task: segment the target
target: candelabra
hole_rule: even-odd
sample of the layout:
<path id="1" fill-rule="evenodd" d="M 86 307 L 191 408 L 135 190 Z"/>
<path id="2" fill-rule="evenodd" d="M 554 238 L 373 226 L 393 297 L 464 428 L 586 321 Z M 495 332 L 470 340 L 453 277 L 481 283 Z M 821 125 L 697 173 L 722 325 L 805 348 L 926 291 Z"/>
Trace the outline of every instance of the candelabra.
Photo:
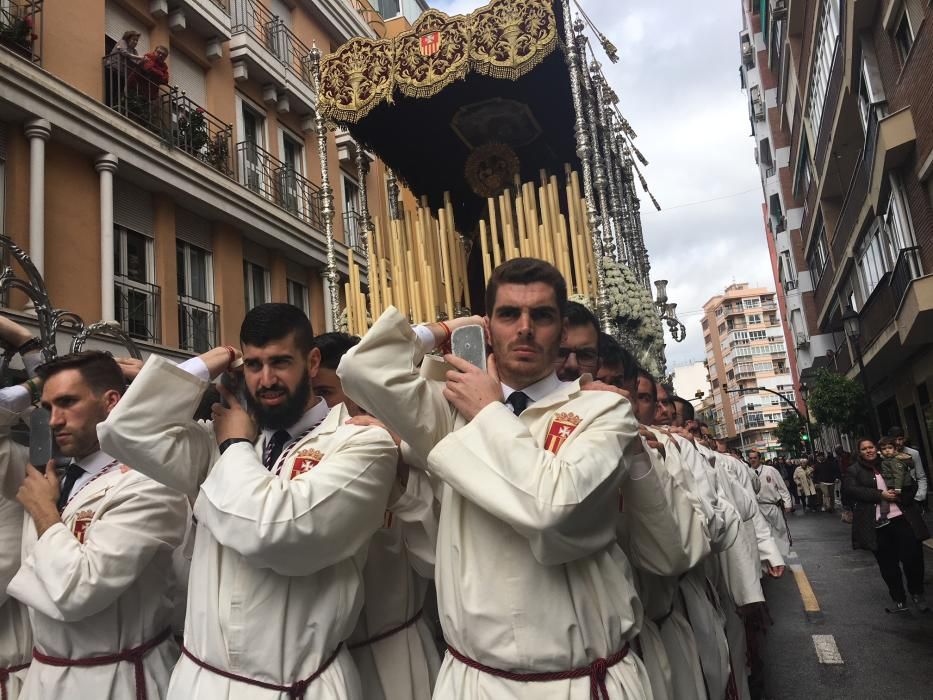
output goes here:
<path id="1" fill-rule="evenodd" d="M 677 317 L 676 310 L 677 304 L 668 301 L 667 288 L 668 280 L 658 280 L 654 282 L 657 289 L 655 304 L 662 321 L 666 322 L 671 335 L 676 342 L 682 342 L 686 336 L 686 329 L 684 325 Z"/>

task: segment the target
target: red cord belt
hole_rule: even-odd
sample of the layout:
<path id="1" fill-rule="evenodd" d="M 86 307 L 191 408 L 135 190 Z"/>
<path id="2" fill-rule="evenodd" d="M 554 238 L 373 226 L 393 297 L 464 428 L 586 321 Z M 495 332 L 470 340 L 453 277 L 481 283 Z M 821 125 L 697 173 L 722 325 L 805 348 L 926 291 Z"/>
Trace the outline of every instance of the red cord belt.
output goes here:
<path id="1" fill-rule="evenodd" d="M 419 609 L 410 619 L 384 632 L 369 638 L 356 642 L 348 644 L 348 649 L 352 651 L 360 648 L 374 644 L 390 637 L 414 625 L 422 617 L 423 609 Z"/>
<path id="2" fill-rule="evenodd" d="M 467 666 L 496 677 L 518 682 L 548 682 L 590 677 L 590 700 L 610 700 L 606 680 L 607 673 L 609 668 L 621 662 L 629 653 L 630 645 L 626 642 L 622 649 L 609 657 L 597 659 L 587 666 L 575 668 L 565 671 L 534 673 L 523 673 L 507 671 L 487 666 L 467 657 L 448 645 L 447 649 L 451 656 Z"/>
<path id="3" fill-rule="evenodd" d="M 283 685 L 266 682 L 232 673 L 211 665 L 193 655 L 194 654 L 183 645 L 181 649 L 182 653 L 198 666 L 210 672 L 223 677 L 257 687 L 287 693 L 290 700 L 303 700 L 306 690 L 311 683 L 321 676 L 337 657 L 344 644 L 340 643 L 332 654 L 311 676 L 290 685 Z"/>
<path id="4" fill-rule="evenodd" d="M 28 662 L 23 664 L 7 667 L 0 667 L 0 700 L 8 700 L 8 692 L 7 683 L 13 673 L 19 672 L 28 668 L 30 664 Z"/>
<path id="5" fill-rule="evenodd" d="M 143 660 L 146 654 L 171 637 L 171 629 L 167 628 L 154 638 L 136 647 L 112 654 L 76 659 L 62 658 L 50 656 L 40 653 L 37 649 L 33 649 L 33 659 L 43 664 L 58 667 L 93 667 L 116 664 L 122 662 L 131 662 L 134 666 L 136 693 L 136 700 L 148 700 Z"/>

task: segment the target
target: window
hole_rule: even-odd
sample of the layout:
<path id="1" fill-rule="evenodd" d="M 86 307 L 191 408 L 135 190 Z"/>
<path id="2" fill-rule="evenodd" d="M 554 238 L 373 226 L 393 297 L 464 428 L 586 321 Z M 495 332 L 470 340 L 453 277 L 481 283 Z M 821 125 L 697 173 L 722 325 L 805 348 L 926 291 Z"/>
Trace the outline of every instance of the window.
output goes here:
<path id="1" fill-rule="evenodd" d="M 858 248 L 857 265 L 864 298 L 868 299 L 886 272 L 890 269 L 891 263 L 887 253 L 887 246 L 884 241 L 885 235 L 883 223 L 878 222 L 869 232 Z"/>
<path id="2" fill-rule="evenodd" d="M 344 174 L 343 178 L 344 232 L 344 242 L 349 247 L 354 247 L 359 244 L 362 233 L 359 218 L 359 199 L 360 191 L 359 186 L 355 180 Z"/>
<path id="3" fill-rule="evenodd" d="M 762 330 L 754 330 L 748 332 L 749 340 L 754 341 L 766 340 L 766 331 Z"/>
<path id="4" fill-rule="evenodd" d="M 288 303 L 297 307 L 304 311 L 307 316 L 309 313 L 308 288 L 304 285 L 291 279 L 287 279 L 287 299 Z"/>
<path id="5" fill-rule="evenodd" d="M 246 309 L 249 310 L 258 305 L 269 302 L 271 296 L 269 274 L 267 270 L 260 265 L 249 261 L 244 261 L 244 282 Z"/>
<path id="6" fill-rule="evenodd" d="M 858 91 L 858 105 L 860 118 L 866 135 L 872 116 L 876 119 L 884 116 L 884 111 L 885 96 L 872 40 L 869 36 L 863 36 L 860 41 L 862 59 L 860 69 Z"/>
<path id="7" fill-rule="evenodd" d="M 296 214 L 305 196 L 302 190 L 301 179 L 304 175 L 304 146 L 300 140 L 280 130 L 280 149 L 281 159 L 284 163 L 284 167 L 280 172 L 280 203 L 282 207 Z"/>
<path id="8" fill-rule="evenodd" d="M 773 364 L 769 362 L 755 362 L 753 365 L 755 372 L 773 372 Z"/>
<path id="9" fill-rule="evenodd" d="M 159 288 L 151 282 L 155 277 L 152 238 L 121 226 L 116 226 L 114 240 L 114 259 L 115 315 L 116 319 L 127 333 L 134 338 L 155 342 L 159 341 Z"/>
<path id="10" fill-rule="evenodd" d="M 210 252 L 182 240 L 176 240 L 176 257 L 179 315 L 179 337 L 180 347 L 191 352 L 202 353 L 217 345 L 217 310 L 213 303 L 213 286 L 211 256 Z"/>
<path id="11" fill-rule="evenodd" d="M 795 197 L 800 197 L 805 199 L 809 190 L 812 177 L 808 140 L 805 133 L 801 137 L 793 193 Z"/>
<path id="12" fill-rule="evenodd" d="M 390 19 L 401 15 L 400 0 L 376 0 L 376 4 L 380 15 L 385 19 Z"/>
<path id="13" fill-rule="evenodd" d="M 762 318 L 760 314 L 747 315 L 746 320 L 749 325 L 754 324 L 759 324 L 762 322 Z"/>
<path id="14" fill-rule="evenodd" d="M 240 118 L 237 124 L 239 142 L 237 146 L 238 166 L 240 173 L 241 181 L 248 187 L 256 192 L 262 193 L 269 188 L 269 183 L 265 183 L 266 175 L 265 171 L 267 166 L 264 149 L 266 141 L 265 136 L 265 116 L 263 112 L 249 104 L 246 99 L 237 95 L 237 100 L 240 106 L 239 113 Z"/>
<path id="15" fill-rule="evenodd" d="M 742 300 L 742 305 L 744 309 L 747 309 L 759 307 L 761 303 L 759 298 L 747 298 Z"/>
<path id="16" fill-rule="evenodd" d="M 894 26 L 894 41 L 901 59 L 902 63 L 906 61 L 914 43 L 915 33 L 913 29 L 908 11 L 907 3 L 905 2 L 902 6 Z"/>
<path id="17" fill-rule="evenodd" d="M 839 15 L 838 0 L 823 0 L 821 4 L 821 11 L 814 51 L 811 65 L 810 82 L 807 113 L 815 132 L 819 130 L 824 105 L 839 31 Z"/>
<path id="18" fill-rule="evenodd" d="M 892 255 L 892 259 L 897 257 L 900 250 L 910 247 L 915 244 L 908 210 L 904 198 L 904 191 L 897 173 L 890 173 L 888 178 L 889 190 L 886 203 L 882 201 L 879 206 L 880 210 L 884 211 L 883 217 L 888 232 L 889 244 Z"/>
<path id="19" fill-rule="evenodd" d="M 817 224 L 817 233 L 814 238 L 813 247 L 807 259 L 808 265 L 813 281 L 814 287 L 818 285 L 826 268 L 828 260 L 828 251 L 825 236 L 825 228 L 821 216 Z"/>

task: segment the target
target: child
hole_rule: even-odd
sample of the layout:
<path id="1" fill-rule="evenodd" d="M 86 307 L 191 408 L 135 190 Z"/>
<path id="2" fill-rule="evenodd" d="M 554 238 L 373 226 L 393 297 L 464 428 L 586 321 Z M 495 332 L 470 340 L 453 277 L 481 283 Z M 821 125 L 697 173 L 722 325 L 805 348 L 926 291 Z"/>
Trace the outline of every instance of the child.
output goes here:
<path id="1" fill-rule="evenodd" d="M 899 453 L 894 439 L 885 437 L 879 440 L 879 446 L 881 454 L 881 474 L 888 489 L 892 489 L 899 494 L 904 487 L 912 484 L 911 470 L 913 469 L 913 461 L 909 454 Z M 880 506 L 880 516 L 878 520 L 878 525 L 887 524 L 890 504 L 887 500 L 882 500 Z"/>

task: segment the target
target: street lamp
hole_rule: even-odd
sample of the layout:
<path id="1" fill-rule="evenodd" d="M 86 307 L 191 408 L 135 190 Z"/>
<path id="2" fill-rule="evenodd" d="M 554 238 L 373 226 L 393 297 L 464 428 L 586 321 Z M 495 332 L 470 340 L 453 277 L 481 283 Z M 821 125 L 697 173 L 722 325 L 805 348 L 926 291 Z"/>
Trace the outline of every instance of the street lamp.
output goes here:
<path id="1" fill-rule="evenodd" d="M 874 405 L 871 399 L 868 381 L 861 348 L 859 343 L 861 327 L 859 314 L 848 304 L 842 317 L 844 331 L 851 345 L 855 352 L 868 409 L 871 428 L 875 437 L 880 436 L 880 426 Z"/>

